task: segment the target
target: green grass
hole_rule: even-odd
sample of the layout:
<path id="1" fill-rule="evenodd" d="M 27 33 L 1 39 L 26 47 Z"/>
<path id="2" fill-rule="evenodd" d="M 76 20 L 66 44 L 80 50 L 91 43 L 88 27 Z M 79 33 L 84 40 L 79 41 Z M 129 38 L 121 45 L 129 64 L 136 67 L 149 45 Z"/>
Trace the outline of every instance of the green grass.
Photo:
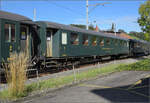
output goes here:
<path id="1" fill-rule="evenodd" d="M 137 38 L 139 37 L 128 35 L 132 37 L 132 39 L 140 40 L 140 38 Z"/>
<path id="2" fill-rule="evenodd" d="M 146 59 L 142 60 L 138 62 L 131 64 L 125 65 L 121 65 L 115 69 L 119 70 L 117 71 L 149 71 L 150 69 L 150 59 Z"/>
<path id="3" fill-rule="evenodd" d="M 99 76 L 105 75 L 110 73 L 115 72 L 130 70 L 140 70 L 144 71 L 145 69 L 145 71 L 150 70 L 150 59 L 144 59 L 146 60 L 142 60 L 138 62 L 131 64 L 114 64 L 98 69 L 100 68 L 91 69 L 87 71 L 78 73 L 76 73 L 76 77 L 77 81 L 82 81 L 98 77 Z M 5 98 L 9 98 L 11 99 L 23 97 L 28 95 L 34 91 L 41 90 L 45 90 L 49 88 L 56 88 L 71 84 L 74 82 L 74 77 L 73 73 L 72 75 L 56 78 L 54 78 L 38 82 L 39 83 L 33 83 L 29 85 L 26 85 L 24 92 L 25 93 L 16 97 L 12 97 L 6 94 L 10 94 L 8 92 L 8 90 L 3 90 L 5 91 L 0 92 L 0 98 L 7 99 Z"/>
<path id="4" fill-rule="evenodd" d="M 74 82 L 74 76 L 73 74 L 71 75 L 62 77 L 49 79 L 49 80 L 42 81 L 38 83 L 32 83 L 34 84 L 27 85 L 26 91 L 29 93 L 33 91 L 46 89 L 49 88 L 55 88 L 60 87 L 65 85 L 70 84 Z M 76 72 L 76 77 L 77 81 L 86 80 L 91 79 L 89 78 L 94 78 L 100 75 L 103 75 L 117 71 L 116 70 L 115 68 L 119 66 L 119 64 L 115 65 L 117 64 L 114 65 L 113 66 L 112 64 L 110 69 L 110 66 L 109 66 L 99 69 L 96 68 L 96 69 L 89 70 L 85 72 L 77 73 Z"/>

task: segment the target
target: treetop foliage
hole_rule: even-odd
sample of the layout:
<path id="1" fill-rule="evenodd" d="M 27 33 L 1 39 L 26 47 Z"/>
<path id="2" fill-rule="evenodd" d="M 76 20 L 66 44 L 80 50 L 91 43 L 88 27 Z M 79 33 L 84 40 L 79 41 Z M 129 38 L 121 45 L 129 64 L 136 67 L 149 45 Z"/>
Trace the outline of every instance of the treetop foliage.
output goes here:
<path id="1" fill-rule="evenodd" d="M 138 20 L 139 25 L 140 25 L 143 32 L 144 32 L 145 40 L 150 41 L 150 1 L 146 1 L 145 3 L 140 6 L 139 10 L 140 18 Z"/>
<path id="2" fill-rule="evenodd" d="M 86 25 L 78 24 L 69 24 L 72 26 L 84 29 L 86 29 Z M 94 26 L 91 24 L 89 26 L 89 30 L 95 30 Z"/>

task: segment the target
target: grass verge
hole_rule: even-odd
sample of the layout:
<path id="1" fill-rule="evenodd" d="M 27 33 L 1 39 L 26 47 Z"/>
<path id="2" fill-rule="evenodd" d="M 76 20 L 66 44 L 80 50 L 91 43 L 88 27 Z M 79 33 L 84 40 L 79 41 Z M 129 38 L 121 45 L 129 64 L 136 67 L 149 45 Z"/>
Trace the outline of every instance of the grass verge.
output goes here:
<path id="1" fill-rule="evenodd" d="M 150 69 L 150 59 L 143 59 L 145 60 L 141 60 L 141 61 L 130 64 L 125 65 L 121 65 L 116 68 L 118 72 L 119 71 L 149 71 Z"/>
<path id="2" fill-rule="evenodd" d="M 146 59 L 132 64 L 114 64 L 98 69 L 100 68 L 91 69 L 85 72 L 77 73 L 76 76 L 76 80 L 78 81 L 82 81 L 97 77 L 103 75 L 105 75 L 109 73 L 122 71 L 131 70 L 140 70 L 144 71 L 143 70 L 147 71 L 150 70 L 150 59 Z M 38 82 L 39 83 L 33 83 L 29 85 L 26 85 L 24 92 L 24 95 L 22 96 L 27 96 L 29 94 L 34 91 L 41 90 L 45 90 L 49 88 L 56 88 L 61 87 L 65 85 L 72 84 L 74 81 L 74 76 L 72 73 L 72 75 L 56 78 L 54 78 Z M 8 98 L 7 93 L 8 95 L 8 90 L 3 90 L 5 91 L 0 92 L 0 98 L 1 98 L 5 99 Z M 14 97 L 8 97 L 12 99 Z M 19 95 L 18 97 L 20 97 Z M 15 98 L 17 98 L 16 96 Z"/>

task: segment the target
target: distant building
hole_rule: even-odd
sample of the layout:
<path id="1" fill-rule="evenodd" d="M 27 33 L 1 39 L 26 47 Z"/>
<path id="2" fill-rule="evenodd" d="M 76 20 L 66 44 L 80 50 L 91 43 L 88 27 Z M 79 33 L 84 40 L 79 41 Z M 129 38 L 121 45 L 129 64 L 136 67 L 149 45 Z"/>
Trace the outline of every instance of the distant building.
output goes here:
<path id="1" fill-rule="evenodd" d="M 99 27 L 96 25 L 95 31 L 98 32 L 102 32 L 107 35 L 113 35 L 124 38 L 128 39 L 132 39 L 133 38 L 126 33 L 124 32 L 115 32 L 115 26 L 114 25 L 116 24 L 112 23 L 112 28 L 108 30 L 99 30 Z"/>
<path id="2" fill-rule="evenodd" d="M 117 35 L 120 37 L 122 37 L 128 39 L 132 39 L 132 37 L 125 33 L 121 33 Z"/>
<path id="3" fill-rule="evenodd" d="M 99 27 L 96 25 L 95 31 L 98 32 L 100 32 Z"/>

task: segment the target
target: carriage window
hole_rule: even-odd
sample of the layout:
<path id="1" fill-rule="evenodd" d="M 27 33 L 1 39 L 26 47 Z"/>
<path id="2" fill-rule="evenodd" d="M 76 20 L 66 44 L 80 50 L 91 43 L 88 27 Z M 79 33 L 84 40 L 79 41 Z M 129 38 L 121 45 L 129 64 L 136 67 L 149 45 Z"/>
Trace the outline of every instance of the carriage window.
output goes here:
<path id="1" fill-rule="evenodd" d="M 5 24 L 5 41 L 10 42 L 15 42 L 15 25 L 13 24 Z"/>
<path id="2" fill-rule="evenodd" d="M 97 44 L 96 36 L 92 37 L 92 46 L 96 46 Z"/>
<path id="3" fill-rule="evenodd" d="M 104 39 L 100 39 L 100 46 L 104 46 Z"/>
<path id="4" fill-rule="evenodd" d="M 110 40 L 108 38 L 106 41 L 106 44 L 110 44 Z"/>
<path id="5" fill-rule="evenodd" d="M 114 46 L 115 42 L 115 39 L 112 39 L 111 41 L 111 45 L 112 43 Z"/>
<path id="6" fill-rule="evenodd" d="M 15 40 L 15 25 L 13 24 L 11 24 L 11 41 L 14 42 Z"/>
<path id="7" fill-rule="evenodd" d="M 27 38 L 27 34 L 28 30 L 26 26 L 21 25 L 21 40 L 26 40 Z"/>
<path id="8" fill-rule="evenodd" d="M 125 46 L 125 42 L 123 41 L 122 40 L 122 45 Z"/>
<path id="9" fill-rule="evenodd" d="M 118 42 L 121 44 L 119 45 L 122 45 L 122 41 Z"/>
<path id="10" fill-rule="evenodd" d="M 135 47 L 140 47 L 140 43 L 136 42 L 138 43 L 135 43 Z M 142 44 L 142 46 L 143 46 L 143 45 Z"/>
<path id="11" fill-rule="evenodd" d="M 78 34 L 75 33 L 71 33 L 71 38 L 70 36 L 71 41 L 71 44 L 74 45 L 78 45 L 79 43 L 79 38 Z"/>
<path id="12" fill-rule="evenodd" d="M 124 46 L 124 42 L 122 41 L 121 40 L 121 45 Z"/>
<path id="13" fill-rule="evenodd" d="M 83 40 L 82 44 L 85 46 L 88 46 L 88 36 L 87 35 L 83 35 Z"/>
<path id="14" fill-rule="evenodd" d="M 121 40 L 121 45 L 124 46 L 124 42 L 122 41 Z"/>
<path id="15" fill-rule="evenodd" d="M 138 45 L 139 48 L 141 46 L 139 42 Z M 144 44 L 145 48 L 147 47 L 145 46 Z"/>
<path id="16" fill-rule="evenodd" d="M 123 40 L 122 42 L 121 40 L 121 45 L 124 46 Z"/>
<path id="17" fill-rule="evenodd" d="M 129 42 L 126 42 L 126 46 L 129 47 Z"/>
<path id="18" fill-rule="evenodd" d="M 51 39 L 51 35 L 52 31 L 51 30 L 47 30 L 46 34 L 47 32 L 46 36 L 48 41 L 52 40 Z"/>
<path id="19" fill-rule="evenodd" d="M 5 24 L 5 40 L 10 42 L 9 29 L 9 24 Z"/>
<path id="20" fill-rule="evenodd" d="M 119 44 L 118 43 L 116 39 L 115 41 L 115 45 Z"/>
<path id="21" fill-rule="evenodd" d="M 123 40 L 123 46 L 126 46 L 125 42 Z"/>
<path id="22" fill-rule="evenodd" d="M 63 31 L 62 36 L 62 44 L 65 45 L 67 44 L 67 33 L 64 33 Z"/>
<path id="23" fill-rule="evenodd" d="M 124 46 L 127 46 L 127 44 L 128 43 L 124 42 Z"/>
<path id="24" fill-rule="evenodd" d="M 111 43 L 114 43 L 114 39 L 113 40 L 112 38 Z"/>
<path id="25" fill-rule="evenodd" d="M 123 46 L 125 46 L 125 42 L 123 40 Z"/>
<path id="26" fill-rule="evenodd" d="M 134 48 L 136 48 L 138 44 L 136 43 L 134 43 Z"/>

